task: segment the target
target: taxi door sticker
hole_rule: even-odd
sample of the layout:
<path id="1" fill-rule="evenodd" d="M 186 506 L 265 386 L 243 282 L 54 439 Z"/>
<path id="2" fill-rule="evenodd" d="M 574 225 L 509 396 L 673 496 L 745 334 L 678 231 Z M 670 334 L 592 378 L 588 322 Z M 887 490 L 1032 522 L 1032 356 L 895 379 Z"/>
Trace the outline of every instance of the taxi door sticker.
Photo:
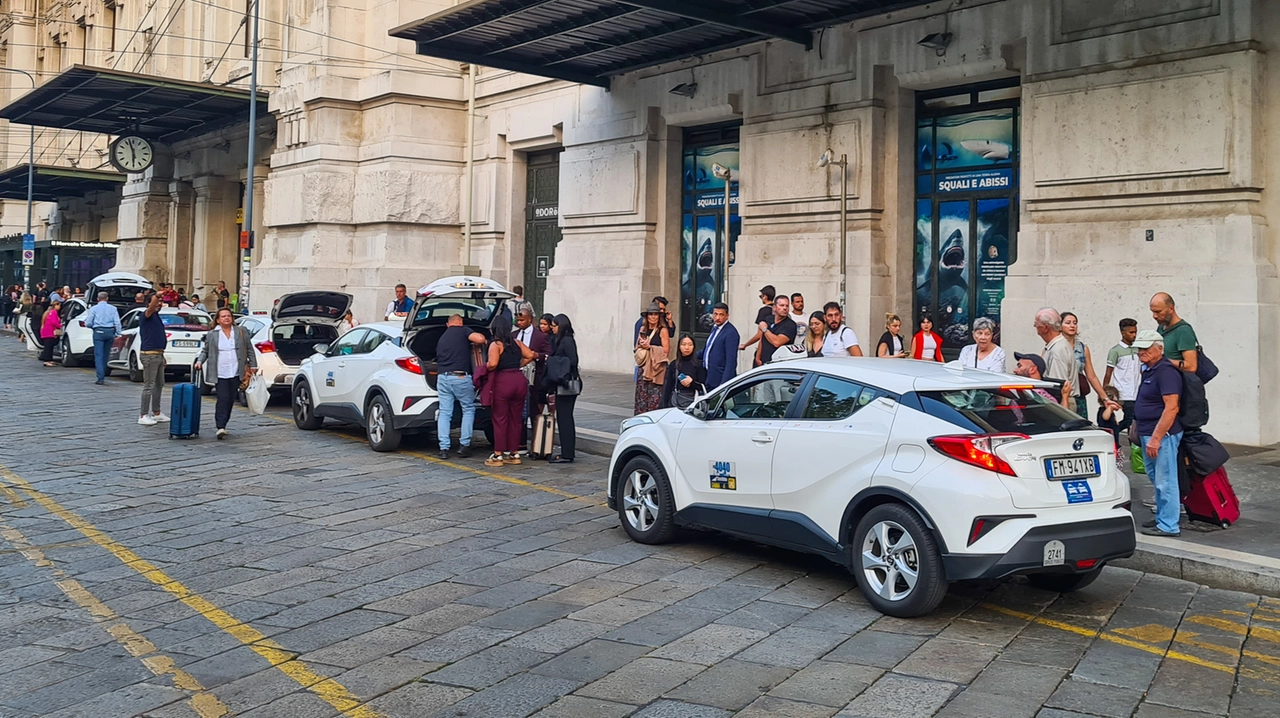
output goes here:
<path id="1" fill-rule="evenodd" d="M 328 387 L 335 387 L 336 384 L 334 376 L 334 372 L 330 371 L 326 375 L 325 385 Z"/>
<path id="2" fill-rule="evenodd" d="M 715 461 L 709 462 L 710 474 L 710 489 L 736 491 L 736 466 L 735 462 Z"/>

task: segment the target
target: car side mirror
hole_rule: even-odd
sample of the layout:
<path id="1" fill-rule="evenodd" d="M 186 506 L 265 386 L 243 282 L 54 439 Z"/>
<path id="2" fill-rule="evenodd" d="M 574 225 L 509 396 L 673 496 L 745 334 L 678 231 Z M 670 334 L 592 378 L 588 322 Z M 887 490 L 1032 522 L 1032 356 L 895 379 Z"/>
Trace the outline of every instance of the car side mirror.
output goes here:
<path id="1" fill-rule="evenodd" d="M 687 411 L 688 414 L 701 421 L 705 421 L 707 417 L 707 403 L 699 398 L 695 398 L 695 401 L 692 403 Z"/>
<path id="2" fill-rule="evenodd" d="M 313 345 L 313 351 L 317 354 L 326 355 L 331 347 L 327 344 L 323 343 L 320 343 Z"/>

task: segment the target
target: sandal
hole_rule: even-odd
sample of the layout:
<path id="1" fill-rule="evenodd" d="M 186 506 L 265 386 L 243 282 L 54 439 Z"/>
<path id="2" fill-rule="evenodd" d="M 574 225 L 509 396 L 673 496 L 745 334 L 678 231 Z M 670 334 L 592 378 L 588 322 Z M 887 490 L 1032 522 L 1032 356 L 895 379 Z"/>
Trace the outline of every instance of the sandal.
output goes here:
<path id="1" fill-rule="evenodd" d="M 522 460 L 518 455 L 511 453 L 507 453 L 502 456 L 502 463 L 505 465 L 522 465 Z"/>
<path id="2" fill-rule="evenodd" d="M 500 467 L 504 465 L 503 459 L 501 455 L 497 453 L 494 453 L 484 461 L 484 465 L 492 467 Z"/>

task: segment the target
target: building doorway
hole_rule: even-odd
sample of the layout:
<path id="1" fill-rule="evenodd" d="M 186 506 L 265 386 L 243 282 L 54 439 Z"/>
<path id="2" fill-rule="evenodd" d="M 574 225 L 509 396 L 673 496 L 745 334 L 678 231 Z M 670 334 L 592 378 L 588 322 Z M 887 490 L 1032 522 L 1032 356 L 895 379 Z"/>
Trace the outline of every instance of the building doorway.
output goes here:
<path id="1" fill-rule="evenodd" d="M 933 319 L 935 332 L 942 336 L 944 358 L 954 360 L 963 346 L 971 342 L 971 326 L 978 317 L 988 317 L 997 324 L 996 341 L 1000 340 L 1001 309 L 1008 266 L 1017 260 L 1016 236 L 1018 212 L 1019 115 L 1020 89 L 1015 81 L 1000 82 L 922 93 L 917 95 L 916 190 L 916 220 L 914 259 L 915 282 L 913 323 L 926 313 Z"/>
<path id="2" fill-rule="evenodd" d="M 680 324 L 677 330 L 682 334 L 692 334 L 700 345 L 709 334 L 712 326 L 711 310 L 715 303 L 722 301 L 722 287 L 716 285 L 716 277 L 734 263 L 734 251 L 741 226 L 738 214 L 739 125 L 685 129 L 683 142 Z M 730 170 L 729 257 L 723 257 L 725 242 L 725 180 L 716 177 L 712 168 L 716 163 Z"/>
<path id="3" fill-rule="evenodd" d="M 536 313 L 545 312 L 544 301 L 549 271 L 555 265 L 555 249 L 563 236 L 558 221 L 559 173 L 559 160 L 561 149 L 533 154 L 528 155 L 525 218 L 525 246 L 524 277 L 525 299 L 532 303 Z"/>

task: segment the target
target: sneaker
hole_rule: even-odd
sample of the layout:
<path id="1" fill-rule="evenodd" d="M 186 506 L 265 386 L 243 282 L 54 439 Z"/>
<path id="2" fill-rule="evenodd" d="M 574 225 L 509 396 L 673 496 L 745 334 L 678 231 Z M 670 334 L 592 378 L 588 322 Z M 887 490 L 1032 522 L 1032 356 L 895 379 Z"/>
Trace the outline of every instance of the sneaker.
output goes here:
<path id="1" fill-rule="evenodd" d="M 503 459 L 501 455 L 493 452 L 484 462 L 485 466 L 496 467 L 500 467 L 504 465 Z"/>
<path id="2" fill-rule="evenodd" d="M 440 450 L 438 454 L 438 458 L 442 460 L 446 460 L 450 458 L 449 449 L 445 448 Z"/>
<path id="3" fill-rule="evenodd" d="M 511 453 L 503 454 L 502 461 L 503 465 L 518 465 L 522 464 L 522 460 L 518 455 Z"/>
<path id="4" fill-rule="evenodd" d="M 225 428 L 221 429 L 216 429 L 216 438 L 219 440 L 225 439 L 228 435 L 228 431 Z"/>
<path id="5" fill-rule="evenodd" d="M 1156 506 L 1156 502 L 1153 500 L 1143 500 L 1142 503 L 1143 506 L 1155 512 Z"/>
<path id="6" fill-rule="evenodd" d="M 471 451 L 469 445 L 461 445 L 457 450 L 457 456 L 461 458 L 469 458 L 471 455 Z"/>
<path id="7" fill-rule="evenodd" d="M 155 426 L 158 422 L 154 418 L 148 415 L 143 415 L 138 419 L 137 424 L 145 426 Z"/>
<path id="8" fill-rule="evenodd" d="M 1150 521 L 1143 522 L 1141 527 L 1145 529 L 1148 528 L 1154 528 L 1157 526 L 1157 522 L 1154 520 L 1148 520 Z"/>
<path id="9" fill-rule="evenodd" d="M 1145 528 L 1141 530 L 1142 535 L 1174 538 L 1180 537 L 1180 532 L 1166 532 L 1158 528 L 1153 527 L 1151 528 Z"/>
<path id="10" fill-rule="evenodd" d="M 163 423 L 170 422 L 170 417 L 162 413 L 153 415 L 154 420 L 159 423 Z"/>

